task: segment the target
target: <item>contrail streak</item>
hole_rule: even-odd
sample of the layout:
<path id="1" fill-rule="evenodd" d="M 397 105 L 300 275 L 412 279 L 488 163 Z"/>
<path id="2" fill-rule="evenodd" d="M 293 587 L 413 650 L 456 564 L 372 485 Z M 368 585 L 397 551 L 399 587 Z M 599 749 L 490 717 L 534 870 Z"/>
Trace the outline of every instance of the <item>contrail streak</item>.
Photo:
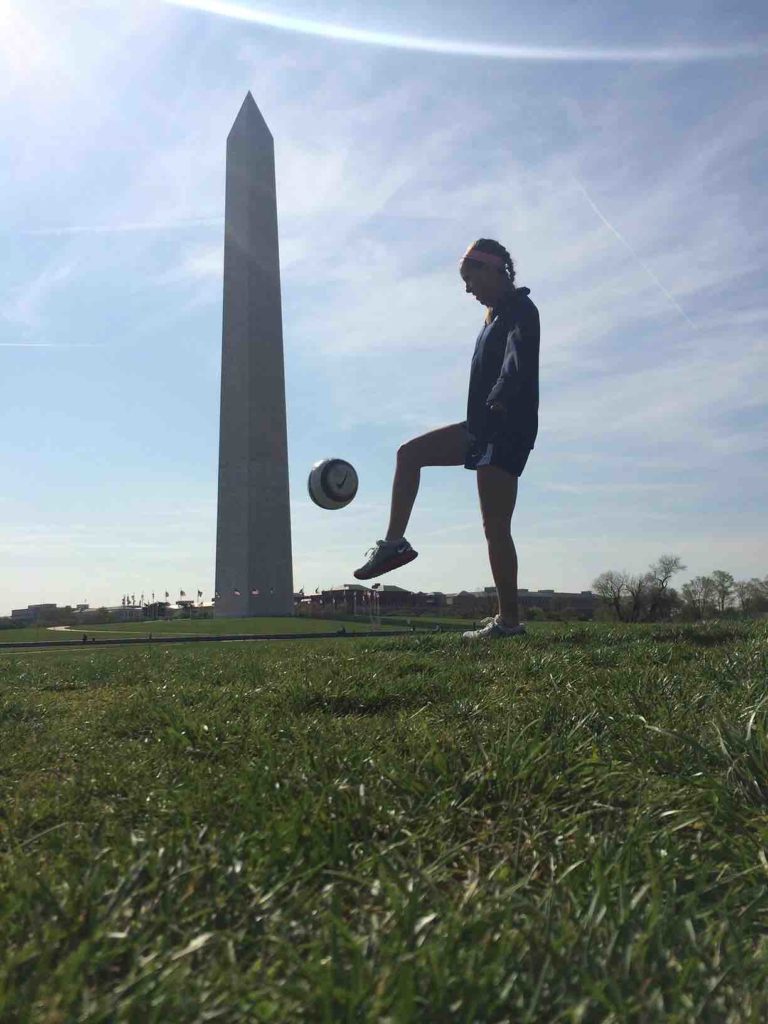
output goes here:
<path id="1" fill-rule="evenodd" d="M 604 224 L 629 251 L 641 267 L 688 323 L 694 329 L 696 326 L 672 294 L 666 288 L 656 275 L 619 231 L 609 222 L 596 205 L 581 182 L 574 177 L 573 180 L 584 196 L 590 206 Z"/>
<path id="2" fill-rule="evenodd" d="M 730 59 L 746 57 L 762 57 L 768 55 L 768 38 L 748 43 L 728 44 L 720 46 L 699 46 L 695 45 L 675 47 L 622 48 L 541 47 L 522 45 L 492 44 L 382 32 L 264 11 L 230 0 L 159 0 L 167 5 L 193 10 L 272 28 L 336 40 L 406 50 L 427 52 L 449 55 L 511 60 L 578 62 L 680 62 Z"/>
<path id="3" fill-rule="evenodd" d="M 98 234 L 144 232 L 189 229 L 200 227 L 218 227 L 223 226 L 224 220 L 220 216 L 211 218 L 201 218 L 177 221 L 154 222 L 121 223 L 97 225 L 78 225 L 49 228 L 30 229 L 19 233 L 26 236 L 52 236 L 80 234 Z"/>
<path id="4" fill-rule="evenodd" d="M 100 345 L 88 343 L 38 343 L 16 342 L 0 342 L 0 347 L 31 348 L 38 348 L 42 347 L 51 348 L 95 347 L 104 347 Z"/>

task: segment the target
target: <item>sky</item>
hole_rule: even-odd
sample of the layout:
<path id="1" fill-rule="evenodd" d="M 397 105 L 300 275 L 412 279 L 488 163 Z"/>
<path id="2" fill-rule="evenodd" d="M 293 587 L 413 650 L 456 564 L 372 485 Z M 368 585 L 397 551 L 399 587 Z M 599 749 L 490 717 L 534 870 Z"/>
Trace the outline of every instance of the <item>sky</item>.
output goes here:
<path id="1" fill-rule="evenodd" d="M 275 139 L 295 590 L 345 584 L 386 529 L 397 446 L 415 435 L 465 418 L 469 364 L 484 310 L 462 289 L 458 258 L 476 237 L 496 237 L 511 253 L 541 317 L 539 436 L 520 482 L 513 524 L 521 588 L 585 591 L 605 569 L 640 573 L 665 552 L 679 555 L 686 568 L 673 583 L 724 568 L 740 580 L 768 574 L 768 356 L 766 132 L 768 121 L 768 10 L 762 0 L 628 3 L 606 0 L 386 1 L 258 0 L 0 0 L 0 468 L 0 615 L 33 602 L 118 604 L 123 594 L 214 592 L 226 136 L 249 89 Z M 406 535 L 421 556 L 382 581 L 421 591 L 472 589 L 492 585 L 473 472 L 427 467 Z M 340 512 L 320 510 L 307 498 L 306 477 L 315 460 L 333 455 L 353 462 L 361 480 L 356 500 Z"/>

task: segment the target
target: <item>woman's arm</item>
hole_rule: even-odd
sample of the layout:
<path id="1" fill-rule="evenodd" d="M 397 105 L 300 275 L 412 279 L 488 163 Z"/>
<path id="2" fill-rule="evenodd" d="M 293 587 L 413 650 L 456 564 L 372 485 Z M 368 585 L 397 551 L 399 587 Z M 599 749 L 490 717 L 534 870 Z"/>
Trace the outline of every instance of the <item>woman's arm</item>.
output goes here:
<path id="1" fill-rule="evenodd" d="M 507 332 L 506 345 L 500 373 L 486 400 L 487 407 L 493 412 L 502 414 L 510 408 L 519 392 L 525 379 L 531 375 L 532 368 L 526 362 L 535 357 L 535 343 L 538 337 L 539 329 L 538 317 L 533 309 L 520 314 L 516 322 Z"/>

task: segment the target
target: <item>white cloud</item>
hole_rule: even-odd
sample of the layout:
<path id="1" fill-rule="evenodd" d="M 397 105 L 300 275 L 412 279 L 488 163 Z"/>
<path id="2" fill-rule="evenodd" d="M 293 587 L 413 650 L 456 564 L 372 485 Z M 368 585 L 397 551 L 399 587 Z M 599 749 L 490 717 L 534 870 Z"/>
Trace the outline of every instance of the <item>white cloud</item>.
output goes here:
<path id="1" fill-rule="evenodd" d="M 195 285 L 202 283 L 213 283 L 220 287 L 223 274 L 223 260 L 224 256 L 223 241 L 211 244 L 187 247 L 180 252 L 177 264 L 155 278 L 155 284 L 162 285 L 184 283 Z"/>
<path id="2" fill-rule="evenodd" d="M 0 315 L 9 322 L 27 328 L 38 328 L 43 322 L 45 306 L 49 299 L 68 282 L 72 279 L 75 267 L 72 263 L 50 265 L 28 281 L 11 289 L 10 295 L 3 304 Z"/>

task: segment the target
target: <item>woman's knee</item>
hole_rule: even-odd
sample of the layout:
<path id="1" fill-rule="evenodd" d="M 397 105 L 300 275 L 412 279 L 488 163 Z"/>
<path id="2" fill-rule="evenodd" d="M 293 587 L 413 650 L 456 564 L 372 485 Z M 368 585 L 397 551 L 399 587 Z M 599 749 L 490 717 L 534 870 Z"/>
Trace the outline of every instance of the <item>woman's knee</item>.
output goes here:
<path id="1" fill-rule="evenodd" d="M 412 468 L 421 468 L 432 463 L 437 453 L 435 450 L 436 446 L 433 438 L 428 435 L 420 435 L 407 441 L 400 445 L 397 451 L 397 459 L 400 464 L 404 464 Z"/>
<path id="2" fill-rule="evenodd" d="M 397 452 L 397 463 L 413 467 L 420 467 L 418 437 L 405 442 L 398 447 Z"/>
<path id="3" fill-rule="evenodd" d="M 485 516 L 483 519 L 483 527 L 485 536 L 489 543 L 494 542 L 508 542 L 511 538 L 511 517 L 501 516 L 502 517 L 490 516 Z"/>

